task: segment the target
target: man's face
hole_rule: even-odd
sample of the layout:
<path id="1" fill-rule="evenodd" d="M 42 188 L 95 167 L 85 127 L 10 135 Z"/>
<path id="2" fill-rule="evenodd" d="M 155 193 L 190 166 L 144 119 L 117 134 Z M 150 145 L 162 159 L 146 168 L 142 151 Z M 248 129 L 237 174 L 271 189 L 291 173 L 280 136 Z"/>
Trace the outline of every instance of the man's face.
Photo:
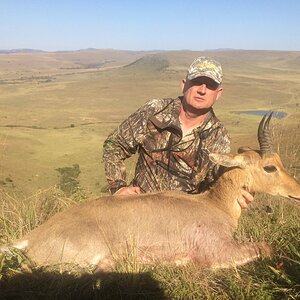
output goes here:
<path id="1" fill-rule="evenodd" d="M 199 77 L 192 80 L 191 81 L 187 80 L 183 80 L 182 85 L 182 90 L 185 101 L 188 106 L 194 110 L 207 110 L 212 107 L 221 95 L 223 89 L 213 80 L 207 77 Z"/>

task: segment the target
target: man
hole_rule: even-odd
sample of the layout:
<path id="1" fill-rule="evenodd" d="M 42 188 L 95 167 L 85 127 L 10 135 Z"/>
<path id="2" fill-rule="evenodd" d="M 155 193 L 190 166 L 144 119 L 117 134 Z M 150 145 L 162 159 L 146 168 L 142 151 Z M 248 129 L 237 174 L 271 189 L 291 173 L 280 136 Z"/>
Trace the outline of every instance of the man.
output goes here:
<path id="1" fill-rule="evenodd" d="M 183 95 L 175 99 L 158 99 L 150 100 L 138 110 L 127 118 L 115 131 L 110 134 L 104 143 L 103 154 L 106 175 L 111 193 L 118 195 L 124 195 L 165 190 L 179 190 L 189 193 L 198 193 L 207 190 L 221 174 L 221 169 L 207 158 L 210 152 L 230 152 L 230 141 L 227 131 L 214 114 L 212 107 L 222 94 L 223 89 L 221 85 L 223 75 L 220 63 L 209 57 L 197 57 L 189 67 L 186 77 L 182 82 L 182 91 Z M 138 151 L 139 154 L 134 178 L 130 185 L 127 185 L 124 160 Z M 253 198 L 247 191 L 242 191 L 239 200 L 241 207 L 246 207 L 248 202 L 252 202 Z"/>

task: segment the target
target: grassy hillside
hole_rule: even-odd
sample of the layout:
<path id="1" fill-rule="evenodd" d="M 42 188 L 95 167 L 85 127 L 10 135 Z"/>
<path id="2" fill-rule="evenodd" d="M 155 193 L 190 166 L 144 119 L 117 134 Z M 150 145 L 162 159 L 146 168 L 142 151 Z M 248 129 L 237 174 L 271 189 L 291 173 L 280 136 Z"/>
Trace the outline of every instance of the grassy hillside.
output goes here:
<path id="1" fill-rule="evenodd" d="M 234 114 L 233 111 L 256 109 L 286 111 L 289 117 L 274 123 L 296 131 L 298 125 L 300 85 L 299 52 L 237 51 L 220 51 L 204 52 L 180 51 L 152 53 L 100 50 L 87 51 L 56 53 L 30 53 L 4 54 L 0 55 L 0 63 L 11 64 L 11 69 L 0 68 L 4 72 L 1 76 L 0 91 L 0 167 L 0 180 L 4 188 L 29 194 L 41 188 L 52 186 L 59 180 L 56 168 L 79 164 L 81 171 L 79 178 L 80 183 L 87 193 L 101 194 L 101 188 L 106 185 L 101 162 L 102 144 L 107 134 L 128 115 L 149 99 L 159 97 L 175 97 L 181 94 L 181 79 L 185 77 L 186 69 L 193 59 L 200 55 L 210 55 L 222 62 L 224 71 L 224 94 L 214 109 L 231 132 L 234 147 L 245 143 L 256 146 L 256 128 L 260 117 Z M 41 78 L 26 76 L 26 80 L 19 77 L 5 78 L 5 70 L 20 72 L 27 71 L 31 74 L 39 73 Z M 92 72 L 86 66 L 106 61 L 111 61 L 106 64 L 112 66 L 116 64 L 121 67 L 110 69 L 92 68 Z M 71 73 L 68 68 L 73 68 Z"/>
<path id="2" fill-rule="evenodd" d="M 33 51 L 28 51 L 4 54 L 6 53 L 0 53 L 0 82 L 25 82 L 33 80 L 39 82 L 51 81 L 51 76 L 76 73 L 80 72 L 92 72 L 96 70 L 103 70 L 128 64 L 151 52 L 137 51 L 131 51 L 107 49 L 85 49 L 87 50 L 51 52 Z"/>

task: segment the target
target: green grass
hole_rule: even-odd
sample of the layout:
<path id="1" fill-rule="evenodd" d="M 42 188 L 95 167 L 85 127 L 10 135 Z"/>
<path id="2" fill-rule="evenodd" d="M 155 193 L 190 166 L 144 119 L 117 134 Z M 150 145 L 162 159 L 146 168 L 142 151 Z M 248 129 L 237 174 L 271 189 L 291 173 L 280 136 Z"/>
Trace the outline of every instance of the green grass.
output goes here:
<path id="1" fill-rule="evenodd" d="M 104 51 L 84 53 L 74 53 L 38 54 L 23 54 L 6 57 L 1 55 L 2 63 L 11 59 L 10 70 L 17 73 L 13 76 L 18 77 L 18 71 L 38 72 L 39 76 L 47 75 L 51 77 L 51 82 L 39 82 L 33 79 L 18 83 L 0 85 L 0 108 L 2 112 L 0 119 L 0 126 L 27 126 L 25 127 L 0 127 L 0 161 L 1 169 L 0 180 L 10 176 L 15 182 L 15 186 L 29 195 L 37 189 L 50 187 L 57 182 L 54 169 L 58 167 L 71 166 L 75 163 L 79 164 L 82 170 L 81 177 L 82 184 L 87 190 L 97 194 L 101 191 L 104 176 L 101 161 L 101 147 L 104 139 L 110 131 L 128 115 L 148 99 L 158 97 L 173 97 L 180 94 L 180 81 L 184 76 L 188 65 L 197 55 L 208 54 L 220 60 L 224 68 L 224 93 L 216 108 L 217 113 L 231 132 L 234 141 L 238 143 L 251 138 L 251 142 L 256 143 L 255 134 L 258 118 L 233 115 L 231 110 L 256 109 L 283 109 L 289 113 L 288 119 L 292 119 L 296 112 L 300 89 L 298 52 L 242 51 L 209 52 L 179 51 L 161 53 L 144 58 L 123 68 L 102 71 L 81 73 L 77 70 L 72 70 L 71 74 L 65 74 L 64 65 L 78 67 L 75 62 L 79 61 L 85 64 L 98 63 L 107 57 L 116 62 L 130 62 L 135 55 L 141 58 L 141 53 L 125 53 Z M 56 58 L 56 63 L 51 65 L 52 57 Z M 42 127 L 46 130 L 37 130 L 32 127 Z M 297 119 L 293 119 L 294 124 L 298 124 Z M 4 72 L 2 78 L 9 75 Z M 84 156 L 89 158 L 85 163 Z"/>
<path id="2" fill-rule="evenodd" d="M 134 111 L 148 99 L 159 97 L 175 97 L 181 94 L 181 79 L 185 76 L 186 68 L 191 61 L 203 52 L 175 51 L 147 56 L 123 68 L 82 73 L 73 69 L 72 74 L 50 74 L 51 65 L 41 70 L 39 76 L 47 75 L 51 76 L 51 82 L 40 82 L 33 80 L 17 83 L 0 85 L 0 181 L 5 183 L 5 178 L 12 178 L 13 184 L 5 184 L 3 188 L 18 190 L 28 196 L 40 189 L 46 189 L 60 183 L 55 168 L 68 167 L 79 163 L 81 171 L 79 180 L 87 195 L 100 195 L 106 184 L 102 162 L 102 144 L 107 135 L 127 116 Z M 284 110 L 289 114 L 285 120 L 279 122 L 297 129 L 300 108 L 296 106 L 299 102 L 300 85 L 298 64 L 296 60 L 298 52 L 232 51 L 204 53 L 213 56 L 222 61 L 224 68 L 224 93 L 215 108 L 217 114 L 229 130 L 232 136 L 235 149 L 238 145 L 249 144 L 253 147 L 257 145 L 255 136 L 259 117 L 232 114 L 232 111 L 253 109 Z M 90 65 L 97 56 L 91 54 L 85 59 Z M 76 54 L 68 58 L 73 65 Z M 67 59 L 68 54 L 62 58 Z M 15 64 L 16 70 L 19 65 Z M 25 64 L 30 69 L 30 65 Z"/>

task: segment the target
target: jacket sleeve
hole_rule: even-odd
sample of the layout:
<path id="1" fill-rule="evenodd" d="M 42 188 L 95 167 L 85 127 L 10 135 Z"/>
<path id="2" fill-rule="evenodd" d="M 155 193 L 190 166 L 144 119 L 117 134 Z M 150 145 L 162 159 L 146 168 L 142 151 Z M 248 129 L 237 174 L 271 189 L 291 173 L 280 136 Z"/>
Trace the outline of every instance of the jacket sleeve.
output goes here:
<path id="1" fill-rule="evenodd" d="M 103 159 L 106 178 L 108 182 L 111 193 L 114 193 L 123 186 L 127 186 L 126 177 L 125 159 L 126 159 L 136 153 L 147 131 L 147 122 L 149 115 L 153 113 L 153 106 L 154 108 L 153 100 L 149 101 L 139 109 L 128 117 L 125 121 L 118 126 L 118 128 L 111 133 L 104 142 L 103 147 Z"/>

